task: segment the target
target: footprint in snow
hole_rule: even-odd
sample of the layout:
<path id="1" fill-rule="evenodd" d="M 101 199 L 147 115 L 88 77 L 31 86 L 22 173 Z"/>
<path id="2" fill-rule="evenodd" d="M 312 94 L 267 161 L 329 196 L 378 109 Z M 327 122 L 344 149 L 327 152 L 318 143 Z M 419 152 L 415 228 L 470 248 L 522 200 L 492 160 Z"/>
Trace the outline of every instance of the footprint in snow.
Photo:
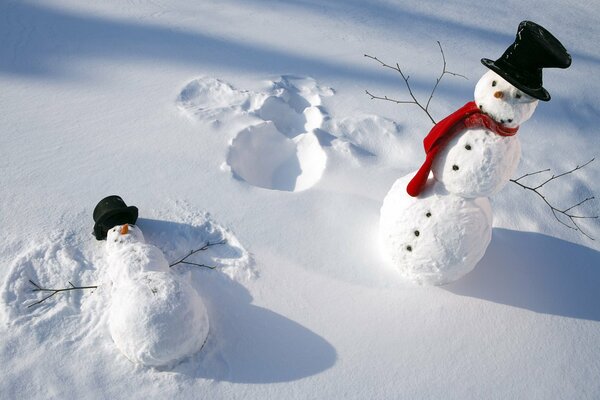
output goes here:
<path id="1" fill-rule="evenodd" d="M 284 76 L 278 80 L 270 82 L 270 86 L 262 92 L 239 91 L 228 84 L 214 78 L 199 78 L 189 83 L 181 92 L 177 101 L 178 106 L 189 115 L 201 120 L 217 122 L 243 115 L 250 115 L 254 117 L 254 123 L 241 130 L 231 141 L 226 159 L 227 166 L 235 177 L 251 185 L 268 189 L 295 192 L 310 188 L 319 181 L 326 167 L 327 155 L 323 149 L 315 132 L 323 126 L 326 114 L 321 106 L 321 97 L 333 95 L 332 89 L 320 87 L 312 78 Z"/>
<path id="2" fill-rule="evenodd" d="M 311 188 L 320 180 L 324 172 L 330 155 L 338 155 L 358 167 L 380 161 L 394 167 L 402 166 L 403 162 L 414 149 L 411 144 L 414 140 L 401 136 L 401 127 L 391 120 L 379 116 L 367 115 L 344 118 L 332 118 L 322 106 L 322 98 L 335 94 L 332 89 L 320 86 L 314 79 L 295 76 L 282 76 L 278 80 L 270 81 L 265 89 L 256 92 L 240 90 L 216 78 L 204 77 L 193 80 L 182 89 L 177 99 L 177 106 L 192 119 L 218 124 L 230 122 L 242 127 L 231 140 L 225 159 L 224 167 L 236 178 L 254 186 L 274 190 L 297 192 Z"/>

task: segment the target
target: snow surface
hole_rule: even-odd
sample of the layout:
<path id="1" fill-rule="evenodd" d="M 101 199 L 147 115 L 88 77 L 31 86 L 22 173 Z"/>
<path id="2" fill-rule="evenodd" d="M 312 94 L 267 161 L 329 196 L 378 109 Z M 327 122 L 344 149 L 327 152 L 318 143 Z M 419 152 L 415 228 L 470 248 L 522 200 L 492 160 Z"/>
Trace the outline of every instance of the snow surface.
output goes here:
<path id="1" fill-rule="evenodd" d="M 470 100 L 477 80 L 485 70 L 479 58 L 498 58 L 513 40 L 520 20 L 530 19 L 549 29 L 573 55 L 570 69 L 544 71 L 544 85 L 552 96 L 518 132 L 523 152 L 516 176 L 547 168 L 559 174 L 600 154 L 599 4 L 572 1 L 490 2 L 383 1 L 237 0 L 191 2 L 180 0 L 78 2 L 73 0 L 51 0 L 43 2 L 9 1 L 0 2 L 0 188 L 0 265 L 0 360 L 4 366 L 0 382 L 1 398 L 178 398 L 235 399 L 296 398 L 595 399 L 600 397 L 600 227 L 597 220 L 578 221 L 595 242 L 557 222 L 541 199 L 511 183 L 492 198 L 494 225 L 491 243 L 477 268 L 450 286 L 424 288 L 406 287 L 380 254 L 377 238 L 379 210 L 386 192 L 398 178 L 416 169 L 423 160 L 422 139 L 432 124 L 417 107 L 371 100 L 363 91 L 409 99 L 399 75 L 362 56 L 366 53 L 403 67 L 417 96 L 425 102 L 443 66 L 436 40 L 441 40 L 449 69 L 470 79 L 445 76 L 431 101 L 431 114 L 438 120 Z M 211 329 L 203 351 L 169 370 L 134 366 L 114 345 L 108 327 L 109 289 L 99 281 L 107 267 L 104 245 L 91 236 L 93 208 L 101 198 L 114 193 L 141 210 L 139 224 L 148 242 L 160 248 L 170 262 L 207 242 L 227 238 L 227 244 L 200 253 L 193 261 L 218 265 L 217 271 L 181 266 L 206 306 Z M 599 192 L 597 161 L 542 188 L 550 202 L 565 208 Z M 99 284 L 97 290 L 59 294 L 40 305 L 27 308 L 42 296 L 31 292 L 30 279 L 50 288 Z M 583 215 L 599 215 L 595 199 L 577 209 Z M 525 178 L 532 186 L 552 175 L 547 173 Z"/>

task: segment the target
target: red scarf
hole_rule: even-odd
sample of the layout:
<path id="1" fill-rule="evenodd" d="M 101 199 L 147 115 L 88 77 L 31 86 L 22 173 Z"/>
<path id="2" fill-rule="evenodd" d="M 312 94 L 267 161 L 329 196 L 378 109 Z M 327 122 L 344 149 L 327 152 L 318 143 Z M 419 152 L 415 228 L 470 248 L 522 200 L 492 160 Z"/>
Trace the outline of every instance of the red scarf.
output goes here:
<path id="1" fill-rule="evenodd" d="M 511 128 L 505 127 L 495 121 L 487 115 L 481 112 L 474 101 L 466 104 L 461 108 L 445 118 L 435 125 L 423 141 L 426 154 L 426 158 L 424 163 L 407 186 L 407 192 L 410 196 L 415 197 L 419 195 L 426 183 L 434 160 L 437 155 L 457 133 L 466 129 L 473 129 L 484 128 L 494 132 L 501 136 L 514 136 L 517 132 L 518 128 Z"/>

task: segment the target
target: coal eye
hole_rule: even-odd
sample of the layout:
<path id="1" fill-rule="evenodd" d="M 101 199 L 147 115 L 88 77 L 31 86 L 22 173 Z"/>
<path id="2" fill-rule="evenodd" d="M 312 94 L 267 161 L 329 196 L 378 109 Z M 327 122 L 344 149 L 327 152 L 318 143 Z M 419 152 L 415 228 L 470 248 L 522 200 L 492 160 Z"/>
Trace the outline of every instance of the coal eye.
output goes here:
<path id="1" fill-rule="evenodd" d="M 497 85 L 497 81 L 494 80 L 492 83 L 492 87 L 495 87 Z"/>
<path id="2" fill-rule="evenodd" d="M 519 99 L 523 96 L 519 93 L 518 93 L 514 96 L 518 99 Z"/>

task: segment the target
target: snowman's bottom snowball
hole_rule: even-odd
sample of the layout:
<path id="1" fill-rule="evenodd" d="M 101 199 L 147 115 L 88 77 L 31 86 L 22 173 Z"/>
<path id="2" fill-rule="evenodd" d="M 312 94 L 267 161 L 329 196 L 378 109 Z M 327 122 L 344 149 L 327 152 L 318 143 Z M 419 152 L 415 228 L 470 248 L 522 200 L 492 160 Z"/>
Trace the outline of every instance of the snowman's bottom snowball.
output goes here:
<path id="1" fill-rule="evenodd" d="M 474 199 L 464 198 L 448 193 L 442 185 L 430 179 L 424 191 L 417 198 L 409 196 L 406 192 L 406 186 L 414 174 L 410 174 L 397 180 L 386 196 L 381 209 L 379 233 L 383 251 L 404 278 L 419 284 L 439 285 L 451 282 L 469 273 L 483 256 L 491 239 L 492 219 L 491 207 L 487 198 L 478 198 Z"/>
<path id="2" fill-rule="evenodd" d="M 200 350 L 208 335 L 209 325 L 206 309 L 199 295 L 189 283 L 167 272 L 144 272 L 133 279 L 115 283 L 113 293 L 109 324 L 111 335 L 118 349 L 132 362 L 154 367 L 169 367 Z"/>

